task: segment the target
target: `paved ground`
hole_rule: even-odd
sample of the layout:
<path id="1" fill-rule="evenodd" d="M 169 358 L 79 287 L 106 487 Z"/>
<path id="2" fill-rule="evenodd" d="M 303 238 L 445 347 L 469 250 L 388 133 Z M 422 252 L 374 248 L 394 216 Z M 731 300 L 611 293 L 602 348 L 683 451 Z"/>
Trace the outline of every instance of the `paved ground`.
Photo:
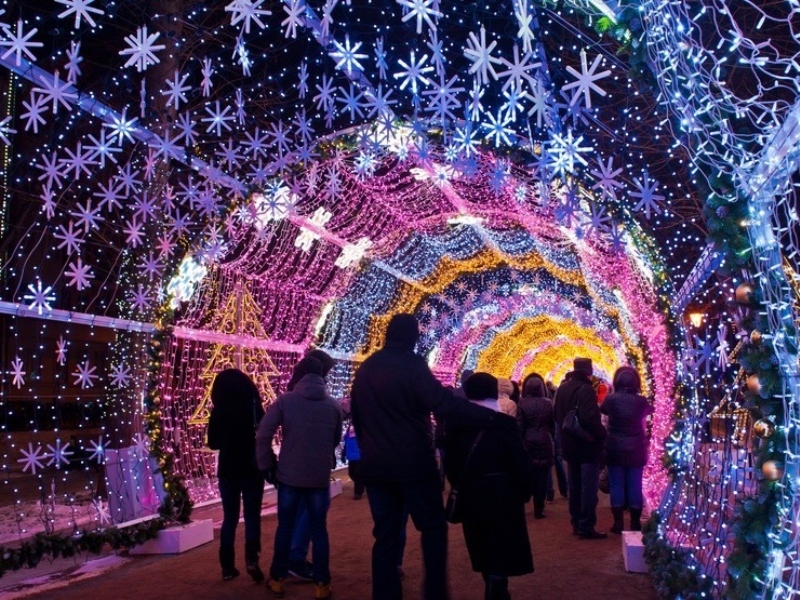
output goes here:
<path id="1" fill-rule="evenodd" d="M 107 555 L 99 560 L 93 555 L 88 562 L 62 561 L 44 570 L 31 570 L 0 579 L 0 598 L 46 598 L 50 600 L 106 598 L 139 600 L 214 599 L 263 599 L 268 596 L 264 587 L 256 585 L 245 575 L 228 582 L 222 582 L 217 560 L 217 541 L 176 556 L 125 556 Z M 511 593 L 516 600 L 582 600 L 596 598 L 635 600 L 654 600 L 656 595 L 647 575 L 627 573 L 624 569 L 619 535 L 605 540 L 579 540 L 570 534 L 566 500 L 560 498 L 548 506 L 546 520 L 532 520 L 532 505 L 528 505 L 528 523 L 534 555 L 535 574 L 511 579 Z M 329 516 L 334 597 L 343 600 L 367 600 L 370 596 L 371 519 L 366 499 L 353 501 L 351 484 L 346 481 L 343 494 L 333 500 Z M 460 526 L 451 526 L 449 540 L 449 576 L 453 600 L 479 600 L 483 598 L 481 576 L 471 570 Z M 404 587 L 406 600 L 419 599 L 422 576 L 421 554 L 418 534 L 410 524 L 406 554 Z M 263 517 L 264 569 L 268 566 L 277 521 L 274 511 L 266 510 Z M 288 586 L 286 598 L 314 598 L 311 584 L 293 580 Z M 197 518 L 221 519 L 219 507 L 197 510 Z M 599 528 L 607 529 L 611 522 L 610 511 L 601 505 Z M 243 555 L 242 530 L 240 525 L 237 556 Z"/>

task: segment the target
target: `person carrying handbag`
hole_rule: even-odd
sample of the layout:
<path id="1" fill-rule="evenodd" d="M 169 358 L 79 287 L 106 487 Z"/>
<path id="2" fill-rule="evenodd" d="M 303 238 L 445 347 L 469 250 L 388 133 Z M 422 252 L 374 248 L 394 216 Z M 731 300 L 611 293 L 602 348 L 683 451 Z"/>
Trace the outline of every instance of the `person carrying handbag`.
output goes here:
<path id="1" fill-rule="evenodd" d="M 485 582 L 485 600 L 509 600 L 508 577 L 533 573 L 533 562 L 525 515 L 525 503 L 530 499 L 533 468 L 529 457 L 523 446 L 515 419 L 501 412 L 497 402 L 497 379 L 487 373 L 475 373 L 464 382 L 463 389 L 468 399 L 473 403 L 497 411 L 490 425 L 481 427 L 460 422 L 457 416 L 447 418 L 445 443 L 445 471 L 452 488 L 457 490 L 456 504 L 473 570 L 481 573 Z"/>
<path id="2" fill-rule="evenodd" d="M 588 358 L 575 358 L 573 370 L 558 389 L 555 402 L 556 428 L 560 431 L 563 455 L 568 464 L 569 508 L 573 534 L 582 539 L 604 539 L 608 534 L 596 530 L 599 476 L 604 459 L 604 443 L 607 435 L 602 423 L 595 390 L 591 378 L 593 371 L 592 361 Z M 584 436 L 574 426 L 564 427 L 565 420 L 572 412 Z"/>

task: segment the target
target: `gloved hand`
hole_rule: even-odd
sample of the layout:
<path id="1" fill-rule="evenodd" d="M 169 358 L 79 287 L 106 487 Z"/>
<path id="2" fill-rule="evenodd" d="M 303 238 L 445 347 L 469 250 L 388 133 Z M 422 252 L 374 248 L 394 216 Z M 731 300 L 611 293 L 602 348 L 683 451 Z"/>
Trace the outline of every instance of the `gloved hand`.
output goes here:
<path id="1" fill-rule="evenodd" d="M 277 484 L 277 467 L 278 466 L 274 465 L 268 469 L 262 470 L 262 474 L 266 482 L 274 486 Z"/>

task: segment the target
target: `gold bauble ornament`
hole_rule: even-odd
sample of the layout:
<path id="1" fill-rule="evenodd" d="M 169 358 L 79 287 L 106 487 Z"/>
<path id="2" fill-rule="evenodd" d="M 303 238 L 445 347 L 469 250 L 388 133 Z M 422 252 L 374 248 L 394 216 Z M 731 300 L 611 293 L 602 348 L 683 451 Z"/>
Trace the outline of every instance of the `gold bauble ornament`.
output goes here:
<path id="1" fill-rule="evenodd" d="M 759 394 L 761 390 L 761 385 L 759 377 L 756 373 L 748 377 L 747 382 L 747 390 L 754 394 Z"/>
<path id="2" fill-rule="evenodd" d="M 769 481 L 776 481 L 782 478 L 784 473 L 784 468 L 783 463 L 775 460 L 768 460 L 763 463 L 762 468 L 762 472 L 765 478 Z"/>
<path id="3" fill-rule="evenodd" d="M 767 419 L 758 419 L 753 425 L 753 430 L 754 434 L 760 438 L 765 439 L 770 438 L 774 433 L 776 427 L 774 423 Z"/>
<path id="4" fill-rule="evenodd" d="M 763 339 L 763 335 L 759 330 L 755 330 L 751 332 L 749 338 L 751 343 L 755 346 L 760 346 Z"/>
<path id="5" fill-rule="evenodd" d="M 735 297 L 736 301 L 740 304 L 746 305 L 751 304 L 754 298 L 755 290 L 753 286 L 750 282 L 744 282 L 737 287 L 735 291 Z"/>

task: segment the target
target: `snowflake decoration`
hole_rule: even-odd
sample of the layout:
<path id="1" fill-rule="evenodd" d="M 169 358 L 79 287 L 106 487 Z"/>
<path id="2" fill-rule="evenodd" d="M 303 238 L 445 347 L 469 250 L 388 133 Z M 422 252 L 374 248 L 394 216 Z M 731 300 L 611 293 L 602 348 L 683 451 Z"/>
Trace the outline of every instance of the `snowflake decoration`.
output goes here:
<path id="1" fill-rule="evenodd" d="M 185 85 L 190 74 L 184 74 L 179 80 L 179 74 L 176 69 L 173 79 L 166 82 L 168 90 L 161 91 L 161 95 L 168 97 L 167 106 L 174 104 L 175 111 L 179 109 L 180 102 L 186 103 L 187 99 L 185 92 L 191 90 L 191 85 Z"/>
<path id="2" fill-rule="evenodd" d="M 658 202 L 663 201 L 665 196 L 654 193 L 659 185 L 657 181 L 650 181 L 650 177 L 648 172 L 644 170 L 643 177 L 634 179 L 634 184 L 638 191 L 630 192 L 630 196 L 640 199 L 633 210 L 639 211 L 644 210 L 647 219 L 651 219 L 651 212 L 658 214 L 661 212 L 658 206 Z"/>
<path id="3" fill-rule="evenodd" d="M 56 345 L 56 356 L 58 364 L 62 366 L 66 363 L 67 355 L 67 347 L 68 343 L 63 337 L 63 335 L 60 335 Z"/>
<path id="4" fill-rule="evenodd" d="M 58 15 L 59 18 L 64 18 L 72 14 L 75 15 L 74 29 L 79 29 L 82 17 L 93 27 L 97 26 L 90 13 L 102 15 L 103 10 L 90 6 L 95 0 L 57 0 L 55 1 L 68 7 L 66 10 Z"/>
<path id="5" fill-rule="evenodd" d="M 511 140 L 510 135 L 514 135 L 514 131 L 506 127 L 511 121 L 511 116 L 507 114 L 500 115 L 496 118 L 490 113 L 486 113 L 490 123 L 483 123 L 483 126 L 489 130 L 486 136 L 487 141 L 494 139 L 494 144 L 496 148 L 501 144 L 511 145 Z"/>
<path id="6" fill-rule="evenodd" d="M 280 23 L 285 29 L 285 37 L 295 39 L 297 32 L 297 27 L 305 25 L 303 16 L 306 10 L 305 3 L 301 4 L 300 0 L 293 0 L 288 4 L 284 3 L 283 7 L 288 16 Z"/>
<path id="7" fill-rule="evenodd" d="M 467 47 L 463 52 L 464 56 L 471 60 L 473 63 L 469 69 L 469 74 L 477 74 L 478 83 L 484 85 L 489 83 L 489 73 L 495 81 L 498 76 L 492 64 L 501 64 L 504 62 L 499 58 L 491 55 L 497 44 L 497 40 L 493 41 L 487 47 L 486 38 L 486 31 L 484 26 L 481 26 L 480 33 L 480 39 L 474 32 L 470 32 Z"/>
<path id="8" fill-rule="evenodd" d="M 89 461 L 94 460 L 101 465 L 106 456 L 106 444 L 102 435 L 98 437 L 96 442 L 93 440 L 89 440 L 89 444 L 92 446 L 90 450 Z"/>
<path id="9" fill-rule="evenodd" d="M 32 61 L 36 61 L 34 56 L 31 52 L 29 48 L 42 47 L 44 43 L 31 41 L 30 38 L 39 30 L 35 28 L 26 33 L 23 30 L 23 21 L 19 18 L 15 35 L 7 24 L 1 24 L 5 34 L 10 40 L 0 40 L 0 46 L 4 46 L 9 48 L 2 55 L 2 59 L 6 59 L 10 54 L 14 53 L 16 57 L 16 65 L 20 67 L 23 53 Z"/>
<path id="10" fill-rule="evenodd" d="M 99 498 L 94 498 L 92 502 L 97 513 L 97 518 L 101 525 L 110 524 L 112 521 L 111 517 L 108 503 L 103 500 Z"/>
<path id="11" fill-rule="evenodd" d="M 34 449 L 31 442 L 29 442 L 27 451 L 23 449 L 19 450 L 24 458 L 17 459 L 17 462 L 24 464 L 23 468 L 23 472 L 27 472 L 30 468 L 31 473 L 35 475 L 37 473 L 37 469 L 44 469 L 45 467 L 43 460 L 47 458 L 48 454 L 42 452 L 42 448 L 40 444 Z"/>
<path id="12" fill-rule="evenodd" d="M 239 22 L 243 22 L 243 27 L 244 33 L 250 34 L 251 22 L 256 23 L 261 30 L 267 26 L 259 19 L 263 16 L 269 16 L 272 14 L 269 10 L 258 8 L 263 4 L 265 0 L 235 0 L 227 5 L 224 10 L 231 13 L 231 25 L 236 26 Z"/>
<path id="13" fill-rule="evenodd" d="M 138 72 L 142 72 L 146 70 L 149 65 L 161 62 L 155 54 L 156 51 L 163 50 L 166 46 L 162 44 L 155 45 L 155 43 L 161 33 L 147 34 L 147 25 L 137 28 L 136 35 L 129 35 L 124 38 L 129 47 L 119 52 L 120 56 L 130 55 L 130 57 L 124 65 L 124 67 L 135 65 Z"/>
<path id="14" fill-rule="evenodd" d="M 83 62 L 83 57 L 80 56 L 81 41 L 72 41 L 70 47 L 66 52 L 68 60 L 66 66 L 68 74 L 68 81 L 74 84 L 82 73 L 79 63 Z"/>
<path id="15" fill-rule="evenodd" d="M 398 4 L 409 9 L 409 13 L 402 17 L 402 23 L 416 17 L 416 33 L 421 35 L 423 20 L 431 30 L 436 30 L 436 25 L 431 17 L 441 17 L 443 14 L 434 8 L 439 4 L 438 0 L 397 0 Z"/>
<path id="16" fill-rule="evenodd" d="M 150 438 L 141 433 L 137 433 L 132 439 L 134 446 L 134 453 L 138 460 L 143 460 L 147 458 L 150 452 Z"/>
<path id="17" fill-rule="evenodd" d="M 313 230 L 301 225 L 301 231 L 295 239 L 294 246 L 301 249 L 304 252 L 309 252 L 314 241 L 319 239 L 320 235 Z M 322 207 L 318 207 L 309 220 L 309 223 L 321 229 L 329 222 L 333 215 Z"/>
<path id="18" fill-rule="evenodd" d="M 365 237 L 361 237 L 355 244 L 346 244 L 342 249 L 341 253 L 334 263 L 336 267 L 345 269 L 359 262 L 365 255 L 368 250 L 372 245 L 372 241 Z"/>
<path id="19" fill-rule="evenodd" d="M 597 161 L 600 170 L 589 171 L 597 180 L 592 189 L 600 190 L 602 198 L 617 202 L 616 189 L 621 189 L 625 186 L 616 178 L 622 173 L 623 168 L 613 169 L 613 158 L 609 158 L 605 164 L 601 159 Z"/>
<path id="20" fill-rule="evenodd" d="M 70 444 L 69 442 L 62 445 L 61 439 L 57 439 L 55 445 L 48 444 L 47 447 L 50 452 L 46 455 L 51 457 L 46 466 L 54 465 L 56 469 L 60 469 L 62 464 L 69 464 L 70 458 L 75 452 L 69 450 Z"/>
<path id="21" fill-rule="evenodd" d="M 94 374 L 97 369 L 97 367 L 90 364 L 88 359 L 85 359 L 82 363 L 78 364 L 72 375 L 75 378 L 74 385 L 78 385 L 80 382 L 81 389 L 92 388 L 94 385 L 94 379 L 96 379 L 100 376 Z"/>
<path id="22" fill-rule="evenodd" d="M 112 132 L 111 136 L 117 138 L 117 143 L 121 144 L 125 138 L 130 142 L 134 142 L 133 135 L 137 129 L 137 123 L 138 119 L 134 117 L 130 119 L 126 118 L 127 106 L 124 107 L 121 115 L 111 114 L 111 123 L 104 123 L 104 126 L 110 128 Z"/>
<path id="23" fill-rule="evenodd" d="M 46 120 L 42 115 L 46 109 L 46 100 L 42 95 L 31 92 L 30 102 L 23 100 L 22 104 L 28 110 L 19 116 L 26 120 L 25 131 L 29 131 L 32 129 L 34 133 L 38 133 L 38 126 L 46 124 Z"/>
<path id="24" fill-rule="evenodd" d="M 410 54 L 410 58 L 408 63 L 402 60 L 397 61 L 405 70 L 394 74 L 395 79 L 404 78 L 400 86 L 400 90 L 404 90 L 410 83 L 412 93 L 416 95 L 418 91 L 417 81 L 424 85 L 430 85 L 430 80 L 425 77 L 425 73 L 428 73 L 434 70 L 434 66 L 424 66 L 429 57 L 425 53 L 418 61 L 415 61 L 415 52 L 413 49 Z"/>
<path id="25" fill-rule="evenodd" d="M 361 54 L 357 53 L 363 43 L 359 42 L 352 46 L 350 44 L 349 35 L 345 35 L 345 45 L 343 46 L 337 42 L 334 42 L 335 47 L 335 51 L 329 53 L 331 57 L 338 60 L 336 67 L 340 69 L 344 67 L 349 76 L 354 70 L 363 71 L 363 67 L 358 59 L 368 58 L 366 54 Z"/>
<path id="26" fill-rule="evenodd" d="M 528 53 L 532 52 L 532 44 L 534 40 L 534 33 L 531 27 L 533 18 L 533 15 L 528 12 L 527 0 L 518 0 L 515 3 L 515 15 L 518 21 L 519 29 L 517 33 L 517 37 L 522 40 L 523 46 L 523 52 Z"/>
<path id="27" fill-rule="evenodd" d="M 70 263 L 68 269 L 64 272 L 68 280 L 67 283 L 70 287 L 76 287 L 78 291 L 82 291 L 84 289 L 89 287 L 94 276 L 91 272 L 89 265 L 84 265 L 81 258 L 78 257 L 77 261 Z"/>
<path id="28" fill-rule="evenodd" d="M 41 280 L 37 278 L 35 287 L 33 284 L 28 284 L 28 289 L 31 293 L 24 296 L 24 300 L 30 300 L 29 309 L 36 309 L 38 314 L 41 315 L 44 309 L 48 311 L 52 310 L 51 302 L 55 301 L 55 297 L 52 293 L 52 286 L 43 287 Z"/>
<path id="29" fill-rule="evenodd" d="M 216 131 L 216 136 L 221 136 L 223 126 L 226 131 L 230 131 L 231 127 L 227 122 L 234 120 L 236 116 L 227 114 L 232 110 L 232 106 L 226 106 L 223 111 L 220 106 L 220 102 L 218 99 L 215 103 L 215 110 L 207 106 L 204 108 L 209 115 L 209 117 L 200 119 L 203 122 L 208 122 L 209 124 L 205 132 L 210 133 L 214 128 Z"/>
<path id="30" fill-rule="evenodd" d="M 63 105 L 67 110 L 71 110 L 72 106 L 69 101 L 77 101 L 78 96 L 75 92 L 69 90 L 74 90 L 69 81 L 61 82 L 57 69 L 52 77 L 44 75 L 39 75 L 38 78 L 42 83 L 42 87 L 34 87 L 32 91 L 41 93 L 45 104 L 52 101 L 52 112 L 56 115 L 59 105 Z"/>
<path id="31" fill-rule="evenodd" d="M 110 375 L 110 383 L 118 389 L 121 389 L 128 385 L 128 383 L 131 378 L 131 368 L 124 365 L 117 365 L 112 368 Z"/>
<path id="32" fill-rule="evenodd" d="M 26 370 L 23 370 L 24 366 L 23 360 L 16 356 L 14 360 L 11 363 L 11 369 L 9 373 L 12 377 L 12 383 L 18 390 L 25 383 L 24 378 L 26 374 Z"/>
<path id="33" fill-rule="evenodd" d="M 575 82 L 562 86 L 562 91 L 566 91 L 573 88 L 576 88 L 569 105 L 574 105 L 583 93 L 585 106 L 591 108 L 591 100 L 590 91 L 593 90 L 601 96 L 607 96 L 607 92 L 598 86 L 595 82 L 610 75 L 611 71 L 607 70 L 597 73 L 595 72 L 599 65 L 602 59 L 601 55 L 596 56 L 591 66 L 587 68 L 587 58 L 585 50 L 581 50 L 581 71 L 580 73 L 571 66 L 567 66 L 567 71 L 577 78 Z"/>
<path id="34" fill-rule="evenodd" d="M 577 162 L 587 167 L 588 163 L 583 154 L 593 151 L 592 146 L 584 147 L 580 146 L 584 139 L 583 135 L 575 139 L 571 128 L 565 137 L 553 132 L 552 139 L 552 146 L 549 151 L 553 158 L 553 168 L 557 172 L 563 175 L 573 174 Z"/>

